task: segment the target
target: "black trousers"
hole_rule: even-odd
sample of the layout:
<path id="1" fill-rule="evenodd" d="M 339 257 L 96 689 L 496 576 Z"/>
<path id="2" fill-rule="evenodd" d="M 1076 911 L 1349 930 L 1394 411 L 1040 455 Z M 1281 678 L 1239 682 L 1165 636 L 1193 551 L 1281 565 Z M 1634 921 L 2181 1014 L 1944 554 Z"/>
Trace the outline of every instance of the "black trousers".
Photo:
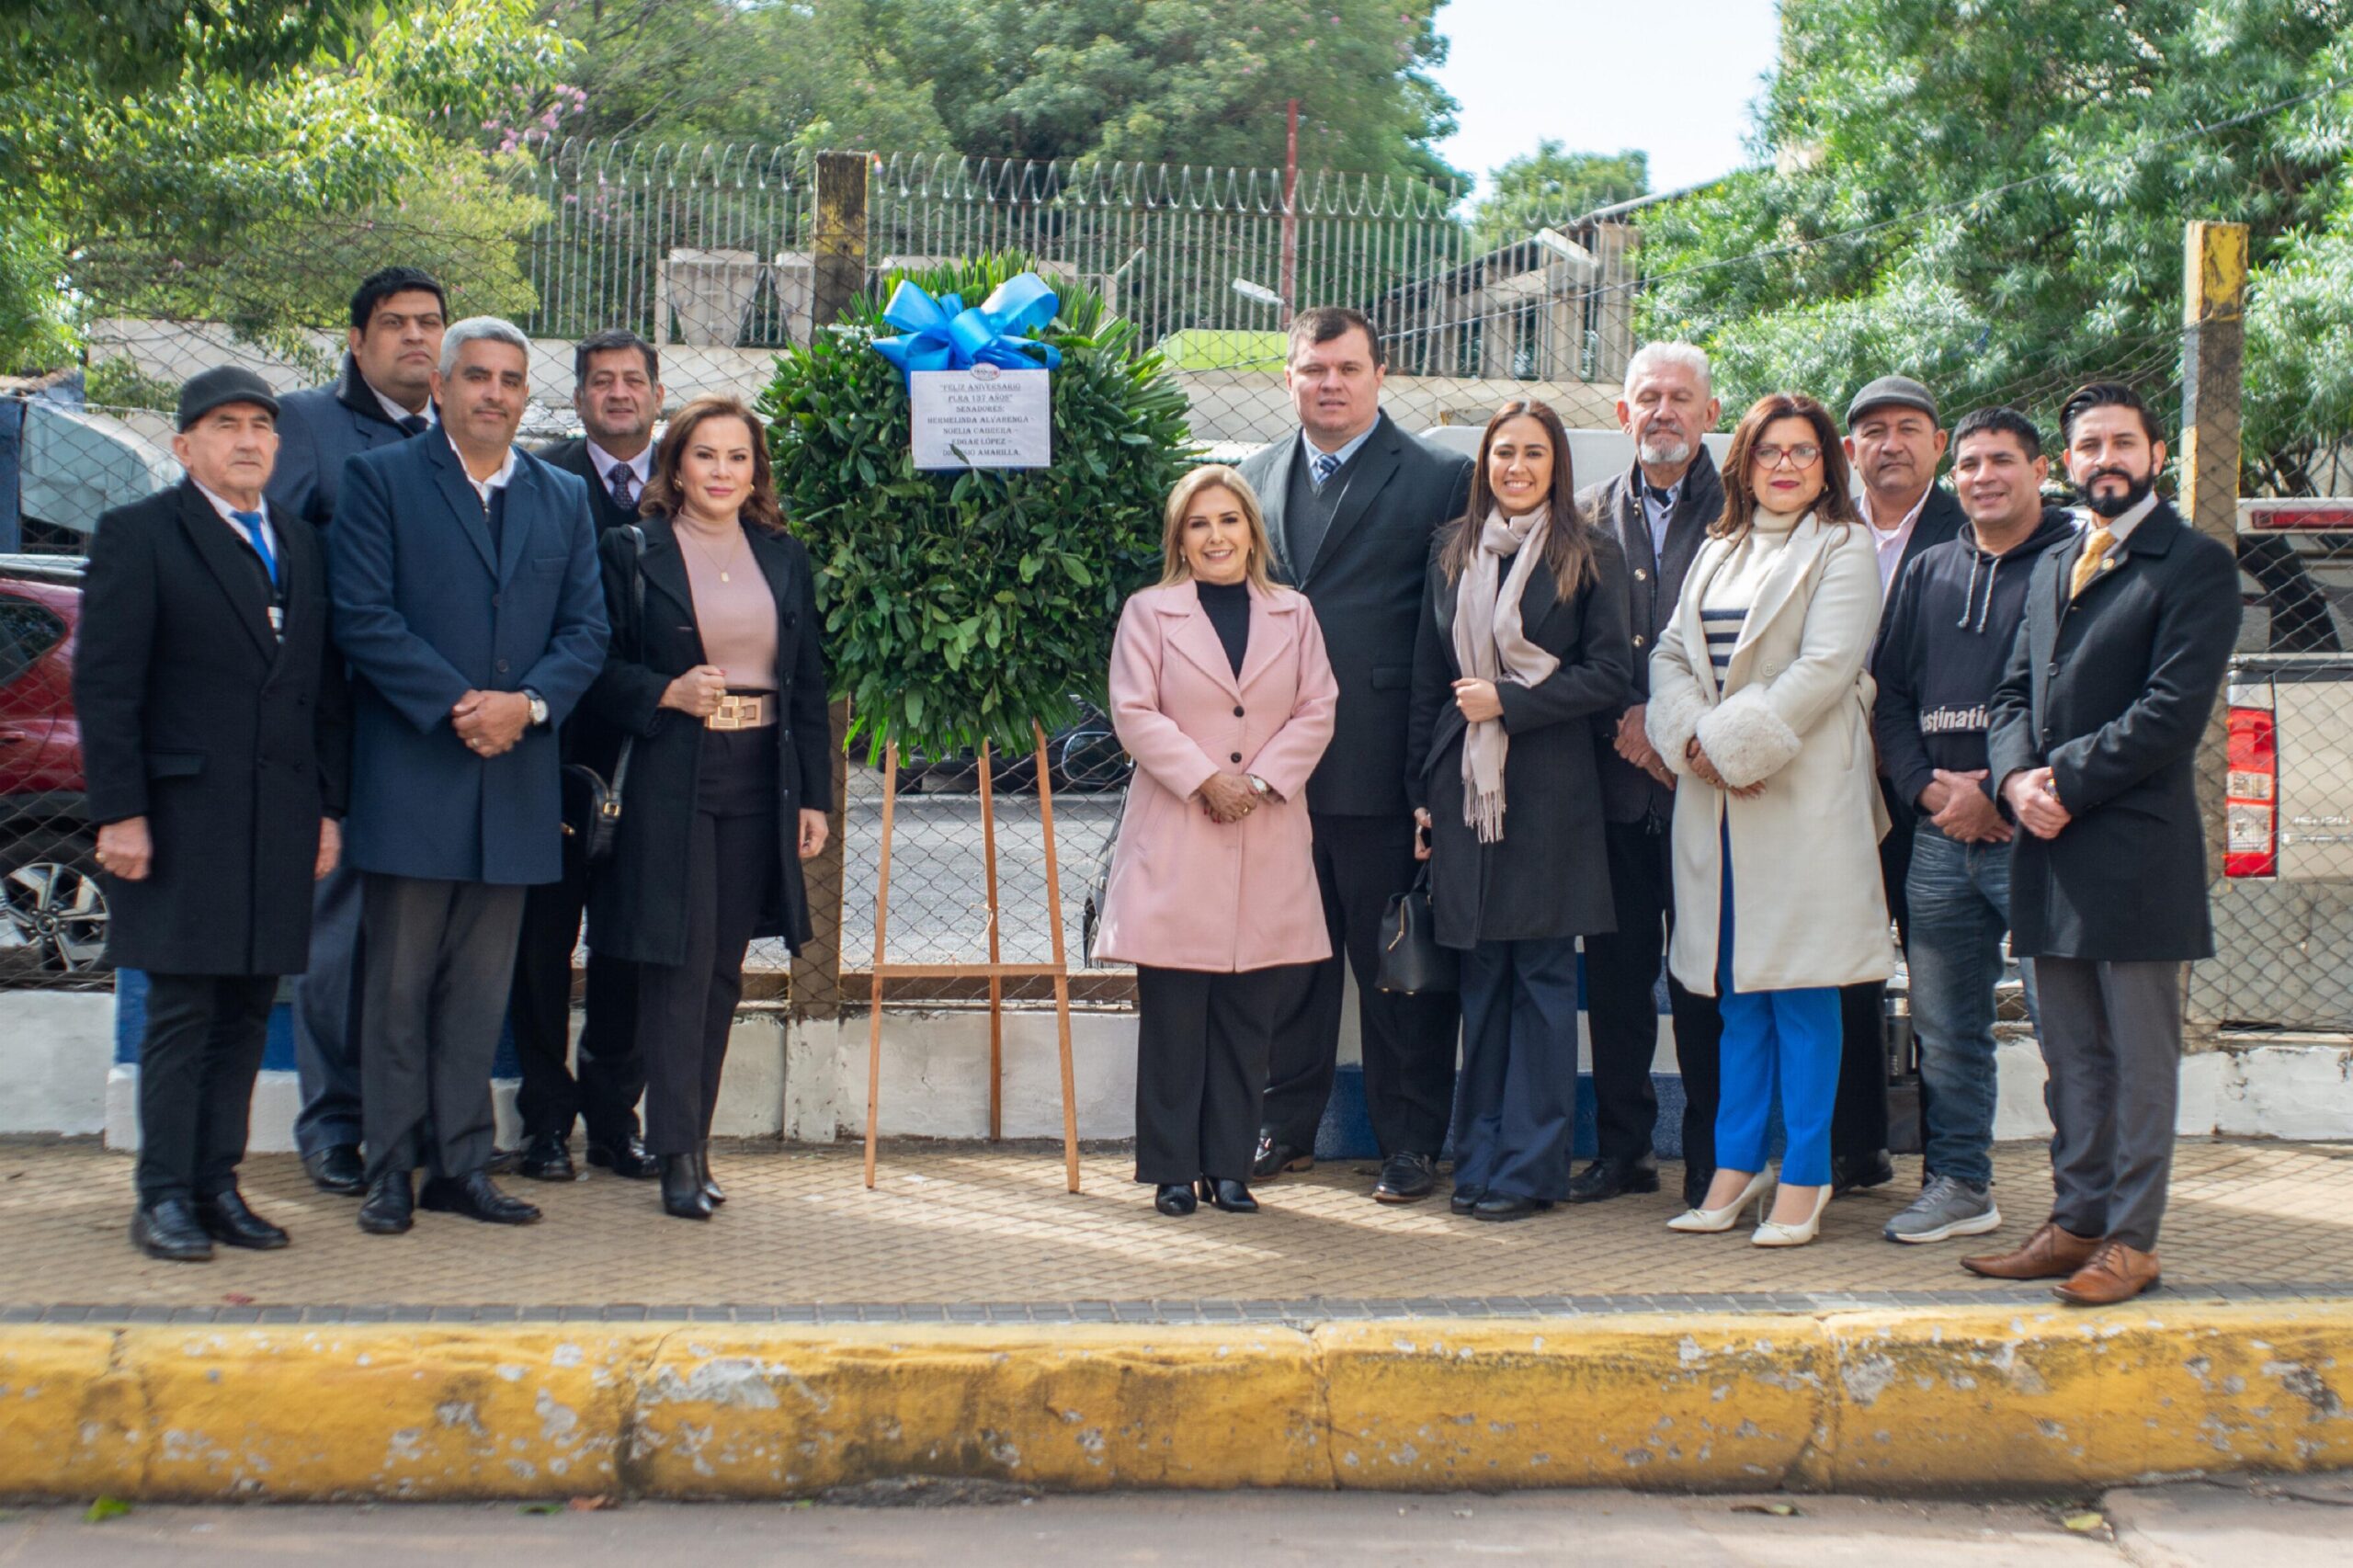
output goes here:
<path id="1" fill-rule="evenodd" d="M 1664 822 L 1604 824 L 1617 930 L 1585 938 L 1587 1026 L 1597 1113 L 1598 1152 L 1604 1158 L 1631 1162 L 1651 1154 L 1658 1108 L 1653 1077 L 1657 1035 L 1655 989 L 1674 921 L 1671 836 Z M 1712 1171 L 1722 1020 L 1715 997 L 1692 993 L 1669 974 L 1667 991 L 1685 1102 L 1682 1124 L 1682 1154 L 1688 1169 Z"/>
<path id="2" fill-rule="evenodd" d="M 268 1019 L 278 983 L 276 976 L 150 975 L 148 981 L 146 1026 L 141 1048 L 138 1106 L 141 1142 L 135 1180 L 141 1204 L 210 1197 L 233 1188 L 245 1150 L 253 1091 L 264 1054 Z"/>
<path id="3" fill-rule="evenodd" d="M 1199 1176 L 1245 1181 L 1249 1176 L 1276 1023 L 1296 1008 L 1314 966 L 1294 965 L 1230 973 L 1137 966 L 1139 1024 L 1136 1128 L 1136 1180 L 1156 1184 L 1188 1184 Z"/>
<path id="4" fill-rule="evenodd" d="M 1336 1074 L 1346 969 L 1357 979 L 1363 1069 L 1372 1130 L 1384 1156 L 1404 1152 L 1436 1155 L 1444 1145 L 1452 1108 L 1460 1007 L 1454 994 L 1398 995 L 1378 990 L 1380 923 L 1391 897 L 1411 886 L 1416 871 L 1411 816 L 1358 817 L 1318 813 L 1312 815 L 1314 865 L 1335 956 L 1312 967 L 1303 996 L 1277 1027 L 1260 1124 L 1279 1142 L 1312 1150 Z"/>
<path id="5" fill-rule="evenodd" d="M 494 1125 L 490 1077 L 508 996 L 525 892 L 521 886 L 410 878 L 370 872 L 364 885 L 362 1050 L 363 1119 L 369 1175 L 422 1169 L 434 1177 L 461 1178 L 485 1167 L 494 1151 Z"/>
<path id="6" fill-rule="evenodd" d="M 587 893 L 587 874 L 572 840 L 566 839 L 563 880 L 532 887 L 526 894 L 509 1010 L 521 1074 L 517 1104 L 526 1139 L 546 1133 L 568 1139 L 576 1119 L 585 1119 L 590 1144 L 616 1148 L 639 1133 L 637 1105 L 646 1085 L 636 1040 L 636 971 L 630 962 L 591 951 L 585 964 L 585 1014 L 579 1044 L 577 1078 L 573 1072 L 570 1021 L 572 976 Z"/>
<path id="7" fill-rule="evenodd" d="M 639 1051 L 646 1074 L 645 1142 L 653 1154 L 691 1153 L 710 1136 L 733 1015 L 741 997 L 744 957 L 779 866 L 779 748 L 772 730 L 705 731 L 699 792 L 685 866 L 687 926 L 685 960 L 677 965 L 639 964 L 637 1021 Z"/>
<path id="8" fill-rule="evenodd" d="M 1840 987 L 1842 1050 L 1830 1145 L 1835 1157 L 1866 1156 L 1889 1148 L 1888 1061 L 1885 1048 L 1884 983 L 1871 982 Z M 1918 812 L 1916 808 L 1897 799 L 1887 778 L 1878 780 L 1894 824 L 1879 847 L 1886 900 L 1901 942 L 1908 944 L 1908 912 L 1905 891 Z"/>

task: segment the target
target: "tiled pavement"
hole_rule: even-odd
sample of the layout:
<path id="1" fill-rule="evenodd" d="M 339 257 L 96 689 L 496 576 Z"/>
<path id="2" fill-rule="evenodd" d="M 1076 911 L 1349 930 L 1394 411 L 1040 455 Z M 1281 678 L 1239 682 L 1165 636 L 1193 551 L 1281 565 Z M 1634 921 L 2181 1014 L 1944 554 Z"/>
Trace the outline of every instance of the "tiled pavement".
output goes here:
<path id="1" fill-rule="evenodd" d="M 877 1190 L 863 1189 L 857 1147 L 722 1146 L 715 1163 L 733 1200 L 707 1225 L 665 1218 L 653 1187 L 597 1173 L 562 1187 L 505 1178 L 548 1212 L 541 1225 L 507 1231 L 427 1213 L 407 1237 L 370 1238 L 353 1226 L 354 1202 L 314 1192 L 291 1156 L 257 1156 L 247 1164 L 244 1188 L 258 1209 L 294 1232 L 293 1247 L 194 1267 L 148 1262 L 128 1244 L 131 1160 L 85 1142 L 0 1140 L 0 1321 L 593 1320 L 1218 1322 L 1684 1310 L 1821 1310 L 1878 1304 L 2048 1302 L 2043 1289 L 1977 1282 L 1954 1267 L 1959 1246 L 1900 1247 L 1881 1240 L 1879 1227 L 1909 1197 L 1917 1165 L 1906 1159 L 1896 1185 L 1834 1203 L 1817 1244 L 1777 1252 L 1750 1247 L 1745 1233 L 1689 1238 L 1666 1232 L 1679 1174 L 1670 1166 L 1662 1192 L 1499 1226 L 1450 1216 L 1441 1199 L 1394 1209 L 1370 1202 L 1370 1167 L 1343 1163 L 1260 1186 L 1260 1215 L 1157 1216 L 1120 1148 L 1088 1153 L 1082 1195 L 1065 1194 L 1059 1150 L 1032 1145 L 886 1145 Z M 2353 1146 L 2212 1141 L 2181 1145 L 2163 1256 L 2170 1291 L 2204 1299 L 2353 1299 Z M 2044 1215 L 2050 1188 L 2042 1147 L 2018 1143 L 1996 1152 L 1998 1190 L 2007 1221 L 1994 1244 L 2021 1238 Z"/>

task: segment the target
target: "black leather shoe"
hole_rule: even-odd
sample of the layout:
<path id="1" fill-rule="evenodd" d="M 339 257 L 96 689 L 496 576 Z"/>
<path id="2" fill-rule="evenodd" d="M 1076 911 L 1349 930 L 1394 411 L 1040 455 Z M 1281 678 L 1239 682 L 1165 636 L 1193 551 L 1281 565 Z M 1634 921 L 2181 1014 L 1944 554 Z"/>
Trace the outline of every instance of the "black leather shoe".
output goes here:
<path id="1" fill-rule="evenodd" d="M 1472 1210 L 1475 1219 L 1487 1221 L 1508 1221 L 1527 1219 L 1549 1210 L 1554 1206 L 1552 1201 L 1521 1195 L 1492 1194 L 1482 1199 Z"/>
<path id="2" fill-rule="evenodd" d="M 199 1221 L 194 1205 L 188 1199 L 175 1198 L 139 1207 L 131 1228 L 131 1238 L 143 1254 L 158 1260 L 176 1262 L 210 1262 L 214 1255 L 213 1244 Z"/>
<path id="3" fill-rule="evenodd" d="M 712 1216 L 713 1209 L 702 1187 L 699 1157 L 692 1153 L 659 1155 L 662 1205 L 666 1214 L 676 1218 L 707 1221 Z"/>
<path id="4" fill-rule="evenodd" d="M 1573 1204 L 1598 1202 L 1631 1193 L 1655 1193 L 1659 1187 L 1659 1176 L 1654 1157 L 1647 1155 L 1637 1161 L 1597 1159 L 1570 1181 L 1565 1200 Z"/>
<path id="5" fill-rule="evenodd" d="M 710 1162 L 709 1144 L 707 1140 L 699 1146 L 696 1158 L 703 1194 L 714 1209 L 725 1203 L 727 1195 L 715 1180 Z"/>
<path id="6" fill-rule="evenodd" d="M 1706 1207 L 1706 1199 L 1712 1184 L 1714 1166 L 1697 1166 L 1686 1165 L 1682 1185 L 1682 1195 L 1686 1209 L 1698 1209 Z"/>
<path id="7" fill-rule="evenodd" d="M 569 1152 L 567 1138 L 550 1132 L 536 1134 L 528 1139 L 517 1162 L 517 1173 L 526 1178 L 550 1182 L 570 1182 L 576 1178 L 576 1171 Z"/>
<path id="8" fill-rule="evenodd" d="M 1251 1175 L 1254 1179 L 1269 1179 L 1282 1173 L 1313 1169 L 1314 1163 L 1312 1150 L 1303 1150 L 1279 1141 L 1271 1131 L 1262 1130 L 1251 1165 Z"/>
<path id="9" fill-rule="evenodd" d="M 647 1152 L 641 1139 L 632 1134 L 620 1144 L 608 1145 L 591 1142 L 586 1148 L 586 1161 L 591 1165 L 609 1169 L 618 1176 L 629 1179 L 653 1179 L 660 1175 L 659 1162 Z"/>
<path id="10" fill-rule="evenodd" d="M 1245 1183 L 1237 1180 L 1202 1176 L 1199 1184 L 1199 1197 L 1217 1209 L 1237 1213 L 1256 1213 L 1260 1207 Z"/>
<path id="11" fill-rule="evenodd" d="M 1378 1201 L 1394 1204 L 1416 1201 L 1434 1193 L 1437 1180 L 1436 1159 L 1431 1155 L 1402 1152 L 1389 1156 L 1384 1163 L 1371 1196 Z"/>
<path id="12" fill-rule="evenodd" d="M 1832 1160 L 1833 1197 L 1887 1184 L 1893 1181 L 1895 1173 L 1889 1151 L 1880 1150 L 1863 1155 L 1834 1156 Z"/>
<path id="13" fill-rule="evenodd" d="M 195 1206 L 198 1220 L 208 1235 L 223 1244 L 253 1250 L 275 1250 L 288 1246 L 290 1238 L 284 1229 L 259 1217 L 249 1208 L 234 1187 L 199 1200 Z"/>
<path id="14" fill-rule="evenodd" d="M 515 1149 L 494 1149 L 483 1168 L 484 1174 L 494 1175 L 509 1174 L 515 1170 L 521 1157 L 521 1151 Z"/>
<path id="15" fill-rule="evenodd" d="M 1156 1186 L 1154 1207 L 1162 1214 L 1172 1216 L 1193 1215 L 1198 1206 L 1192 1184 L 1164 1184 Z"/>
<path id="16" fill-rule="evenodd" d="M 339 1196 L 360 1196 L 367 1188 L 365 1167 L 357 1146 L 333 1145 L 305 1153 L 302 1157 L 304 1169 L 316 1187 L 322 1191 Z"/>
<path id="17" fill-rule="evenodd" d="M 485 1223 L 517 1225 L 534 1223 L 542 1217 L 539 1208 L 502 1192 L 485 1171 L 476 1171 L 463 1177 L 431 1179 L 425 1183 L 419 1196 L 420 1206 L 432 1210 L 456 1214 Z"/>
<path id="18" fill-rule="evenodd" d="M 1476 1206 L 1485 1196 L 1483 1189 L 1457 1187 L 1453 1191 L 1449 1199 L 1449 1208 L 1453 1214 L 1465 1216 L 1472 1214 Z"/>
<path id="19" fill-rule="evenodd" d="M 413 1226 L 415 1203 L 411 1173 L 405 1170 L 384 1172 L 369 1184 L 365 1199 L 358 1212 L 358 1224 L 363 1231 L 376 1234 L 397 1234 L 409 1231 Z"/>

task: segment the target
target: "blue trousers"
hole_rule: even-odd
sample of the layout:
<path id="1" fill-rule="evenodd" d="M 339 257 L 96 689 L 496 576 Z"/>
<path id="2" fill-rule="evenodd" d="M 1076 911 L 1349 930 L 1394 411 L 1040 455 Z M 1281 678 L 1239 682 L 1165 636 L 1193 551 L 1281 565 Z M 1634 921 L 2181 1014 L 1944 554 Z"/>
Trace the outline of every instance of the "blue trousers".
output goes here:
<path id="1" fill-rule="evenodd" d="M 1993 1179 L 1990 1153 L 1996 1106 L 1995 988 L 2004 968 L 2000 943 L 2009 923 L 2009 845 L 1961 845 L 1924 819 L 1918 825 L 1908 880 L 1910 920 L 1907 953 L 1913 1024 L 1919 1039 L 1927 1171 L 1985 1187 Z M 2035 1003 L 2032 960 L 2021 961 L 2030 1014 Z"/>
<path id="2" fill-rule="evenodd" d="M 299 1149 L 306 1155 L 332 1146 L 358 1146 L 363 1142 L 362 1076 L 360 1062 L 362 873 L 341 864 L 316 886 L 308 971 L 297 980 L 292 1003 L 294 1041 L 302 1106 L 293 1129 Z"/>
<path id="3" fill-rule="evenodd" d="M 1570 1176 L 1578 1071 L 1576 941 L 1573 937 L 1543 940 L 1479 942 L 1461 954 L 1459 969 L 1465 1051 L 1454 1117 L 1454 1184 L 1464 1190 L 1556 1200 L 1565 1197 Z"/>
<path id="4" fill-rule="evenodd" d="M 1718 975 L 1723 1027 L 1721 1047 L 1721 1087 L 1716 1136 L 1717 1167 L 1755 1173 L 1765 1168 L 1768 1121 L 1777 1086 L 1780 1097 L 1786 1142 L 1779 1179 L 1792 1186 L 1817 1186 L 1830 1182 L 1830 1129 L 1836 1098 L 1843 1040 L 1838 988 L 1827 986 L 1747 993 L 1733 990 L 1734 899 L 1728 824 L 1722 837 L 1722 913 L 1718 941 Z"/>

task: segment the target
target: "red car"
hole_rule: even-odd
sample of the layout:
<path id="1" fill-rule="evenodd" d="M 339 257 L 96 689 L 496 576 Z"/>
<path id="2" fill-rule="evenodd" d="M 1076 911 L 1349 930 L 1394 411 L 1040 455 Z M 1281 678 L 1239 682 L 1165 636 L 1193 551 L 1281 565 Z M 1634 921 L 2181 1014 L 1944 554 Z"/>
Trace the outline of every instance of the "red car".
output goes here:
<path id="1" fill-rule="evenodd" d="M 79 729 L 72 700 L 73 663 L 81 598 L 82 562 L 74 558 L 0 557 L 0 976 L 11 982 L 87 974 L 97 967 L 107 934 L 107 903 L 95 865 L 95 830 L 87 820 Z"/>

